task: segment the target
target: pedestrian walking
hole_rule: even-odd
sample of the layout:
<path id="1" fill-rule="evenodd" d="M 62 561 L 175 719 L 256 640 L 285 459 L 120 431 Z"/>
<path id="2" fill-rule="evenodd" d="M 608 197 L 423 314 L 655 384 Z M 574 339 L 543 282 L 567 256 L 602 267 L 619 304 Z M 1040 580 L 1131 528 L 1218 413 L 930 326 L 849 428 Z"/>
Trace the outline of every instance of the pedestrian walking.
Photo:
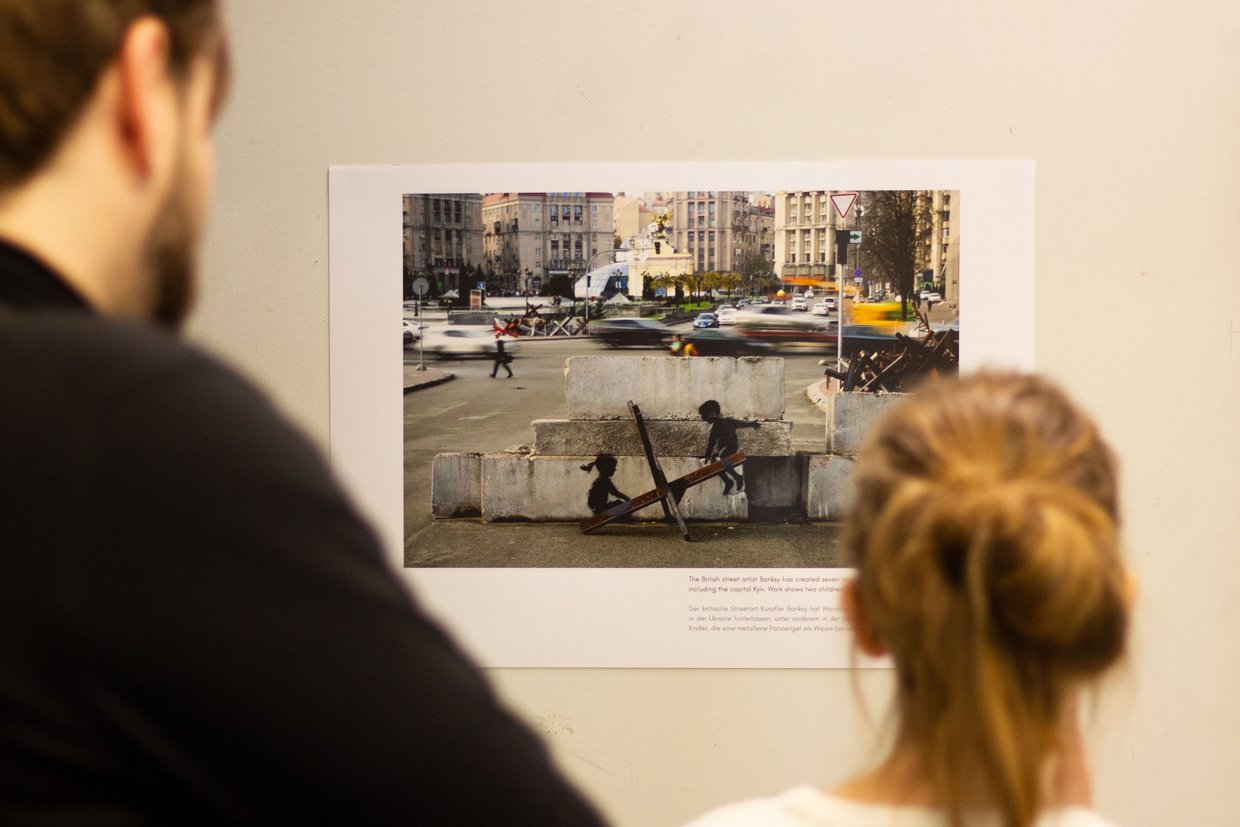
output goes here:
<path id="1" fill-rule="evenodd" d="M 685 341 L 681 350 L 681 354 L 685 358 L 697 357 L 698 351 L 692 341 Z"/>
<path id="2" fill-rule="evenodd" d="M 493 368 L 490 378 L 496 378 L 498 370 L 502 366 L 507 372 L 507 378 L 511 378 L 514 374 L 509 366 L 512 360 L 512 354 L 505 350 L 504 342 L 501 337 L 497 337 Z"/>
<path id="3" fill-rule="evenodd" d="M 683 347 L 683 341 L 680 334 L 674 334 L 670 346 L 670 352 L 673 357 L 678 357 L 681 355 L 681 351 Z"/>

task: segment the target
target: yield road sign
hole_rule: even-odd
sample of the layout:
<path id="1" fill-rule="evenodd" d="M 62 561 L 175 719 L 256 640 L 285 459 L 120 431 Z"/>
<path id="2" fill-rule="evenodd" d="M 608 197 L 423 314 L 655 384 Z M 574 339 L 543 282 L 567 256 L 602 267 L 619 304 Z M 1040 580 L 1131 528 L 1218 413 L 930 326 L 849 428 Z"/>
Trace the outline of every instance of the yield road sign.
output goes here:
<path id="1" fill-rule="evenodd" d="M 835 193 L 830 196 L 833 205 L 836 211 L 841 218 L 847 218 L 848 214 L 858 196 L 858 192 L 849 192 L 845 193 Z"/>

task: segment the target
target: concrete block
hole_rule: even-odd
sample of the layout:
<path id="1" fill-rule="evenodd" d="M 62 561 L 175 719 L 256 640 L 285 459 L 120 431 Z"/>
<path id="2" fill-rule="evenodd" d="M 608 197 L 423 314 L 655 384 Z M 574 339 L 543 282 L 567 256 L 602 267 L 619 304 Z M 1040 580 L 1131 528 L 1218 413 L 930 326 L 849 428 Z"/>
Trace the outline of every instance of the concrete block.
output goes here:
<path id="1" fill-rule="evenodd" d="M 781 509 L 790 512 L 799 510 L 803 491 L 802 469 L 803 456 L 784 456 L 780 457 L 755 457 L 747 460 L 743 467 L 746 483 L 746 492 L 749 496 L 750 507 L 754 509 Z"/>
<path id="2" fill-rule="evenodd" d="M 450 518 L 454 517 L 477 516 L 481 514 L 482 500 L 481 490 L 482 455 L 474 453 L 448 453 L 435 456 L 432 467 L 432 513 L 434 517 Z"/>
<path id="3" fill-rule="evenodd" d="M 592 515 L 587 500 L 590 489 L 599 475 L 597 469 L 586 471 L 581 468 L 593 462 L 594 456 L 564 457 L 532 457 L 515 454 L 487 454 L 482 457 L 482 517 L 489 521 L 577 521 Z M 715 478 L 690 489 L 680 503 L 685 519 L 703 520 L 744 521 L 748 516 L 748 502 L 745 494 L 724 496 L 722 479 Z M 634 497 L 654 487 L 645 458 L 617 456 L 617 468 L 612 477 L 612 484 L 627 497 Z M 702 460 L 690 457 L 660 457 L 660 463 L 669 481 L 701 467 Z M 635 514 L 634 519 L 644 521 L 663 520 L 662 508 L 656 504 Z"/>
<path id="4" fill-rule="evenodd" d="M 713 399 L 720 403 L 723 416 L 749 420 L 779 420 L 783 418 L 785 398 L 783 359 L 776 357 L 709 357 L 681 358 L 661 356 L 602 355 L 569 357 L 565 372 L 565 389 L 571 419 L 629 419 L 628 401 L 636 402 L 646 419 L 669 419 L 694 420 L 699 418 L 698 408 L 703 402 Z"/>
<path id="5" fill-rule="evenodd" d="M 864 392 L 839 392 L 826 395 L 826 437 L 828 453 L 844 456 L 855 456 L 863 443 L 870 429 L 887 410 L 904 399 L 908 394 L 876 394 Z"/>
<path id="6" fill-rule="evenodd" d="M 534 420 L 532 424 L 534 431 L 533 453 L 538 456 L 573 456 L 607 454 L 618 456 L 645 456 L 636 426 L 630 417 L 622 420 Z M 701 455 L 706 447 L 710 426 L 706 421 L 672 420 L 646 420 L 647 428 L 656 456 L 686 456 Z M 740 449 L 747 457 L 788 456 L 792 454 L 791 421 L 763 421 L 755 423 L 757 427 L 744 427 L 737 430 Z"/>
<path id="7" fill-rule="evenodd" d="M 850 482 L 850 476 L 854 460 L 848 457 L 827 455 L 813 455 L 808 458 L 806 473 L 804 501 L 807 519 L 840 521 L 851 506 L 853 494 Z"/>

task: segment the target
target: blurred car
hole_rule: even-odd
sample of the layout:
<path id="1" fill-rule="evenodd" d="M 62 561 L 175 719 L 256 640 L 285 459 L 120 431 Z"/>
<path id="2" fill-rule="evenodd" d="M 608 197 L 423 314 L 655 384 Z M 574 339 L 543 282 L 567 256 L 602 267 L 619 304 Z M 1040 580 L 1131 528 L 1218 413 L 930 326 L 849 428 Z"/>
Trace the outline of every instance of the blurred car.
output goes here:
<path id="1" fill-rule="evenodd" d="M 695 330 L 698 329 L 715 328 L 719 327 L 719 322 L 714 313 L 708 312 L 703 312 L 697 316 L 692 325 Z"/>
<path id="2" fill-rule="evenodd" d="M 736 302 L 735 306 L 737 309 L 741 309 L 745 307 L 750 303 L 745 300 L 741 299 Z"/>
<path id="3" fill-rule="evenodd" d="M 699 355 L 706 356 L 765 356 L 776 355 L 770 344 L 733 333 L 715 329 L 704 329 L 684 336 L 685 342 L 692 342 L 697 349 Z"/>
<path id="4" fill-rule="evenodd" d="M 451 355 L 466 356 L 472 355 L 483 356 L 492 356 L 496 351 L 497 338 L 504 340 L 506 351 L 510 353 L 516 350 L 517 340 L 511 336 L 496 337 L 492 328 L 457 326 L 449 326 L 435 331 L 426 331 L 423 340 L 423 349 L 425 353 L 437 356 L 447 356 Z"/>
<path id="5" fill-rule="evenodd" d="M 838 303 L 836 297 L 832 296 L 827 296 L 822 300 L 826 303 L 828 312 L 832 312 L 838 309 Z"/>
<path id="6" fill-rule="evenodd" d="M 421 334 L 416 323 L 408 319 L 402 319 L 403 327 L 403 343 L 406 347 L 411 345 L 421 338 Z"/>
<path id="7" fill-rule="evenodd" d="M 809 325 L 809 320 L 794 313 L 781 305 L 770 305 L 752 306 L 737 314 L 737 323 L 743 327 L 750 328 L 779 327 L 803 327 Z"/>
<path id="8" fill-rule="evenodd" d="M 724 305 L 718 309 L 716 313 L 719 325 L 734 325 L 737 321 L 738 308 L 728 305 Z"/>
<path id="9" fill-rule="evenodd" d="M 793 297 L 792 304 L 792 310 L 797 311 L 807 311 L 807 298 L 803 295 L 798 295 Z"/>
<path id="10" fill-rule="evenodd" d="M 810 311 L 812 315 L 826 316 L 828 313 L 828 308 L 826 300 L 815 302 Z"/>
<path id="11" fill-rule="evenodd" d="M 590 323 L 590 333 L 609 347 L 662 347 L 671 337 L 673 332 L 663 323 L 651 319 L 631 318 L 624 318 L 595 321 Z"/>

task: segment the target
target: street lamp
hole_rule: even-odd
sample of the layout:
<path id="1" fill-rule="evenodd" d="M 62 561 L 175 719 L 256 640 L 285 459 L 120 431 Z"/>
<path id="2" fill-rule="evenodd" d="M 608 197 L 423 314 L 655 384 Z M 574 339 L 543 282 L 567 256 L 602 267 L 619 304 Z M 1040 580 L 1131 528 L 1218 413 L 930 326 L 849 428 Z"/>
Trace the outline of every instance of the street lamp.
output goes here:
<path id="1" fill-rule="evenodd" d="M 585 268 L 586 293 L 585 298 L 585 322 L 588 326 L 589 318 L 590 285 L 591 279 L 590 274 L 594 266 L 596 259 L 608 256 L 614 256 L 618 251 L 614 249 L 605 249 L 591 255 L 587 261 Z"/>

